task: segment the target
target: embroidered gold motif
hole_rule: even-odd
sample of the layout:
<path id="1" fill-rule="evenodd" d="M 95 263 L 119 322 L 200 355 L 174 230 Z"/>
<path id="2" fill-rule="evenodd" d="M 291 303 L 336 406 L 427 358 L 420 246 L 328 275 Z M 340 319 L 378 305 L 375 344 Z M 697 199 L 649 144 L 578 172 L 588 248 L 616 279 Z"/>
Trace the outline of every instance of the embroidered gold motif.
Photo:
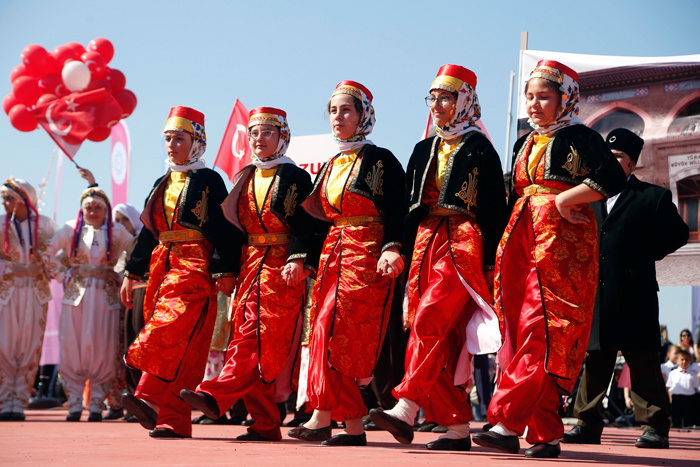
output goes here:
<path id="1" fill-rule="evenodd" d="M 573 146 L 570 146 L 571 152 L 567 156 L 567 161 L 562 167 L 568 171 L 572 177 L 583 176 L 587 175 L 589 172 L 585 166 L 585 163 L 576 150 Z"/>
<path id="2" fill-rule="evenodd" d="M 198 201 L 195 207 L 191 210 L 200 222 L 199 223 L 199 228 L 204 223 L 208 221 L 208 196 L 209 188 L 207 187 L 202 193 L 202 199 Z"/>
<path id="3" fill-rule="evenodd" d="M 297 196 L 298 198 L 297 187 L 294 183 L 290 188 L 288 188 L 286 196 L 283 205 L 284 203 L 285 214 L 285 218 L 292 216 L 294 214 L 297 203 Z"/>
<path id="4" fill-rule="evenodd" d="M 477 193 L 476 186 L 478 182 L 477 178 L 478 174 L 478 168 L 474 168 L 471 174 L 468 175 L 468 181 L 463 182 L 462 186 L 460 191 L 456 193 L 456 196 L 462 200 L 467 205 L 467 209 L 477 205 L 476 200 Z"/>
<path id="5" fill-rule="evenodd" d="M 383 195 L 382 187 L 383 183 L 382 176 L 384 171 L 382 169 L 383 165 L 382 161 L 378 161 L 372 169 L 372 172 L 367 174 L 367 176 L 365 180 L 369 187 L 372 191 L 373 195 Z"/>

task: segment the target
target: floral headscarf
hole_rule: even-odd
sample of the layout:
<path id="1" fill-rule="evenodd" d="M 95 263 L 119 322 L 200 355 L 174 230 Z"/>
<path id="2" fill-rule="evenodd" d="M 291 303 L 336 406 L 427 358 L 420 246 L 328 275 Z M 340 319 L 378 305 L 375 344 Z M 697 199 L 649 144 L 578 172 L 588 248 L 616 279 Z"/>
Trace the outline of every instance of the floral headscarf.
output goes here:
<path id="1" fill-rule="evenodd" d="M 338 145 L 340 152 L 356 151 L 366 144 L 374 145 L 374 143 L 366 138 L 372 131 L 376 121 L 375 116 L 375 112 L 372 103 L 373 96 L 368 89 L 358 82 L 350 81 L 342 81 L 336 87 L 331 97 L 340 94 L 348 94 L 360 100 L 362 104 L 362 113 L 355 133 L 348 140 L 342 140 L 334 135 L 334 139 Z"/>
<path id="2" fill-rule="evenodd" d="M 441 89 L 457 93 L 457 98 L 454 115 L 446 126 L 441 127 L 433 122 L 437 135 L 444 139 L 453 139 L 462 136 L 471 131 L 481 131 L 477 125 L 477 121 L 481 118 L 481 110 L 475 90 L 477 80 L 476 76 L 472 71 L 460 66 L 447 64 L 441 67 L 429 90 Z"/>
<path id="3" fill-rule="evenodd" d="M 294 163 L 291 159 L 285 156 L 286 151 L 289 145 L 291 137 L 291 133 L 286 118 L 286 114 L 283 110 L 270 107 L 259 107 L 251 110 L 248 125 L 248 130 L 257 125 L 270 125 L 279 127 L 280 135 L 277 147 L 275 151 L 271 156 L 264 160 L 259 159 L 254 153 L 252 145 L 252 140 L 248 140 L 251 147 L 251 161 L 257 167 L 263 169 L 269 169 L 283 163 Z"/>
<path id="4" fill-rule="evenodd" d="M 531 74 L 528 81 L 534 78 L 541 78 L 557 84 L 562 93 L 562 97 L 560 110 L 554 121 L 548 125 L 540 126 L 528 119 L 528 123 L 538 134 L 550 136 L 560 129 L 569 126 L 579 124 L 583 124 L 578 118 L 579 109 L 578 105 L 579 101 L 579 94 L 578 75 L 575 71 L 564 65 L 558 62 L 550 60 L 540 60 Z"/>
<path id="5" fill-rule="evenodd" d="M 36 206 L 38 201 L 35 189 L 27 182 L 23 180 L 11 177 L 4 182 L 0 188 L 0 193 L 3 193 L 26 205 L 28 213 L 28 221 L 34 216 L 34 231 L 32 234 L 32 223 L 29 221 L 29 231 L 30 255 L 34 250 L 34 246 L 38 244 L 38 226 L 39 218 L 38 211 Z M 5 252 L 9 252 L 9 238 L 7 234 L 10 220 L 15 221 L 14 213 L 5 216 Z"/>
<path id="6" fill-rule="evenodd" d="M 173 162 L 168 158 L 165 160 L 167 166 L 174 172 L 186 172 L 190 170 L 205 168 L 206 164 L 201 158 L 206 149 L 206 137 L 204 123 L 204 115 L 200 112 L 191 108 L 180 106 L 174 106 L 171 110 L 163 132 L 170 131 L 183 131 L 189 133 L 192 137 L 193 142 L 187 159 L 185 164 L 177 164 Z"/>

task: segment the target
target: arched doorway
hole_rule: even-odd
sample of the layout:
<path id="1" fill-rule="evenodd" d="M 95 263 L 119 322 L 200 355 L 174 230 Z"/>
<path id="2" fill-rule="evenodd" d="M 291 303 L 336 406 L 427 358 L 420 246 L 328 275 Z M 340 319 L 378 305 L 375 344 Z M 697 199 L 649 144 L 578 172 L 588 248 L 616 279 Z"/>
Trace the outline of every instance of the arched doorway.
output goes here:
<path id="1" fill-rule="evenodd" d="M 690 231 L 690 242 L 696 242 L 700 240 L 699 229 L 700 205 L 700 175 L 696 175 L 680 180 L 677 184 L 679 211 L 684 220 L 689 227 Z"/>
<path id="2" fill-rule="evenodd" d="M 644 128 L 644 121 L 640 116 L 633 112 L 623 109 L 617 109 L 603 117 L 590 126 L 591 128 L 601 134 L 605 139 L 610 131 L 617 128 L 624 128 L 628 129 L 643 138 Z"/>
<path id="3" fill-rule="evenodd" d="M 678 135 L 682 136 L 696 134 L 700 134 L 700 99 L 699 99 L 692 102 L 681 110 L 675 118 L 669 127 L 668 132 L 669 135 Z"/>

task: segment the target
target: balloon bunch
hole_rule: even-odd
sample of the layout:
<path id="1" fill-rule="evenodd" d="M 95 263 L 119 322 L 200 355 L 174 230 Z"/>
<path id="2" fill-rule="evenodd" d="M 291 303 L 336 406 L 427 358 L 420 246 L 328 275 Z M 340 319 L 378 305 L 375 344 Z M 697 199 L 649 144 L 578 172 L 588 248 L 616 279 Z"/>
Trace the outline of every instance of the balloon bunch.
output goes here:
<path id="1" fill-rule="evenodd" d="M 137 104 L 136 96 L 132 91 L 125 89 L 126 78 L 120 70 L 106 66 L 114 56 L 114 48 L 110 41 L 104 38 L 95 38 L 88 44 L 87 49 L 77 42 L 71 42 L 58 46 L 50 53 L 38 44 L 32 44 L 25 47 L 21 54 L 21 64 L 16 66 L 10 73 L 12 92 L 4 97 L 2 105 L 13 127 L 26 133 L 35 130 L 39 124 L 30 109 L 75 92 L 89 91 L 102 88 L 111 93 L 122 109 L 121 119 L 130 116 Z M 110 127 L 99 127 L 92 131 L 86 138 L 92 141 L 104 141 L 110 134 Z"/>

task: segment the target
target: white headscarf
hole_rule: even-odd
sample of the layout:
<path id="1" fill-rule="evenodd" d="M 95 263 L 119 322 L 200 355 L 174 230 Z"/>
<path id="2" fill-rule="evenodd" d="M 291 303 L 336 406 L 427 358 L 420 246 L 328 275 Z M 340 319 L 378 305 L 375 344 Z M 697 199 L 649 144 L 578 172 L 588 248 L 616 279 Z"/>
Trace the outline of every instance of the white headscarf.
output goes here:
<path id="1" fill-rule="evenodd" d="M 112 214 L 114 220 L 117 213 L 120 213 L 124 216 L 128 218 L 134 229 L 135 235 L 139 234 L 143 227 L 143 224 L 140 219 L 140 212 L 133 206 L 129 204 L 124 203 L 120 203 L 113 207 Z"/>

